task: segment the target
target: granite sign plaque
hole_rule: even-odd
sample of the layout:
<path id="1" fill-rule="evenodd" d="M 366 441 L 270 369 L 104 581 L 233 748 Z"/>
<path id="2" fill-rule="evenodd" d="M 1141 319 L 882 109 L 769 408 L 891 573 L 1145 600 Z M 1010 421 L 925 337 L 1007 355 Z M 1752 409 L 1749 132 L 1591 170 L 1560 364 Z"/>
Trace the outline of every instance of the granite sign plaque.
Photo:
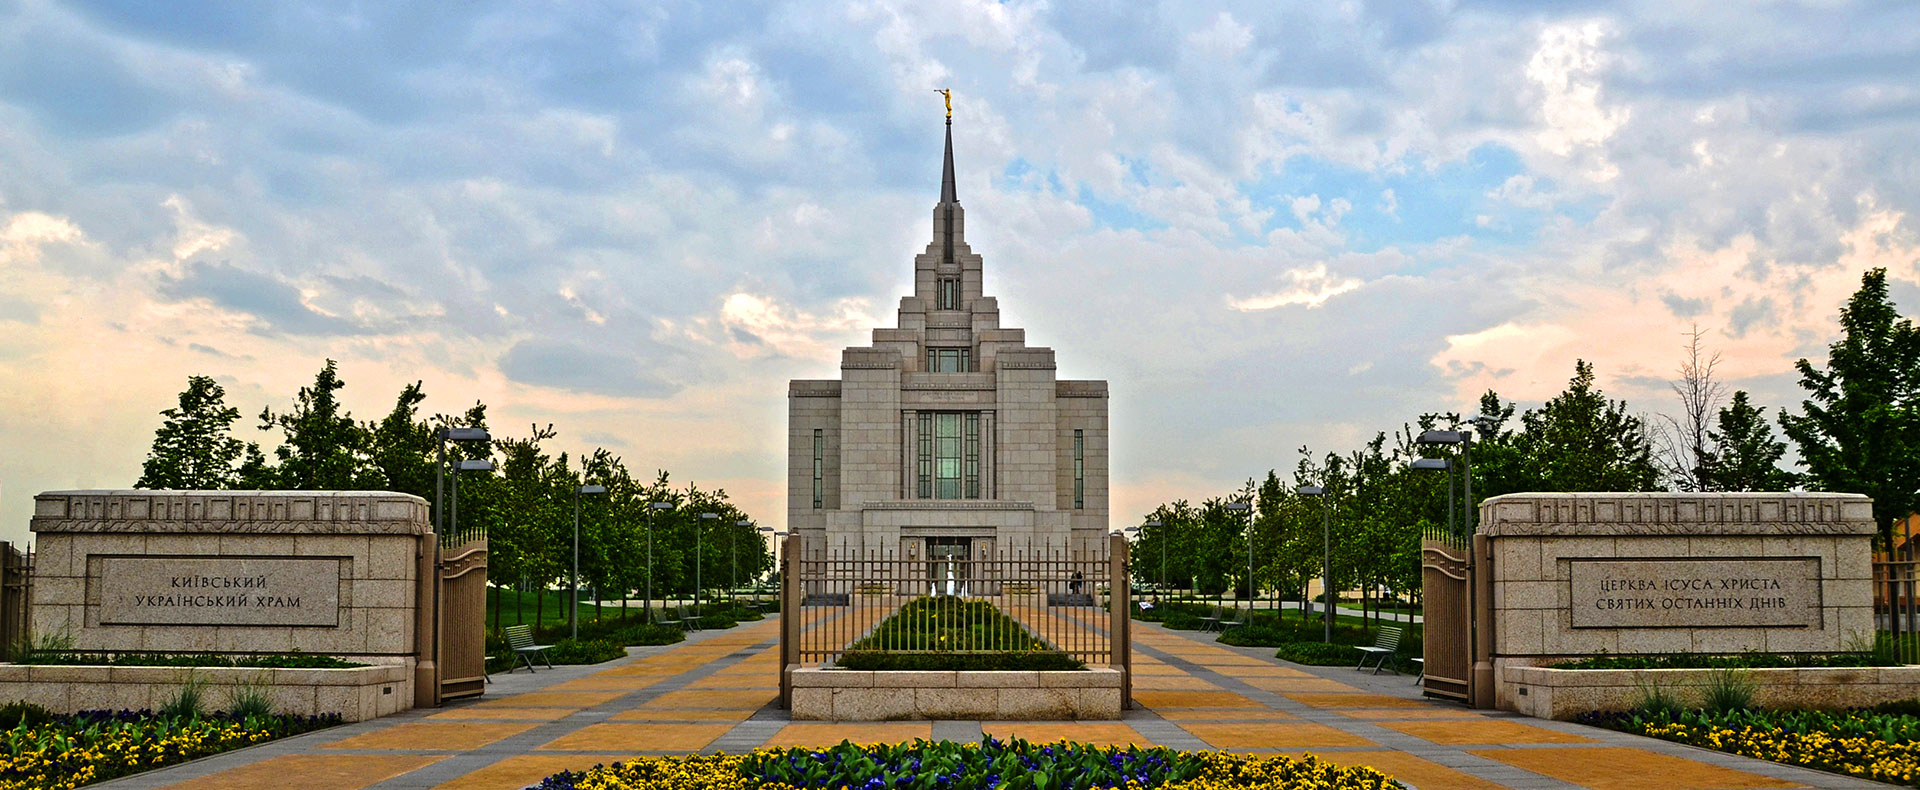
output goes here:
<path id="1" fill-rule="evenodd" d="M 101 625 L 288 626 L 339 626 L 342 559 L 334 557 L 292 558 L 239 557 L 115 557 L 97 558 L 98 575 L 88 581 L 95 589 Z"/>
<path id="2" fill-rule="evenodd" d="M 1819 627 L 1821 614 L 1820 566 L 1818 557 L 1682 559 L 1634 558 L 1570 560 L 1571 628 L 1664 628 Z"/>

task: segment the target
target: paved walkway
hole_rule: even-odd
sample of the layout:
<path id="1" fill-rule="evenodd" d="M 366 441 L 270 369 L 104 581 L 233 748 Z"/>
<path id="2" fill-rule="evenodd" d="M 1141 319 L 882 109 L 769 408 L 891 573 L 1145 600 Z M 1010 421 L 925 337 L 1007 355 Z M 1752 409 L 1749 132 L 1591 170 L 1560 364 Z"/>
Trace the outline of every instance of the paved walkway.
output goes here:
<path id="1" fill-rule="evenodd" d="M 756 747 L 932 738 L 972 742 L 984 733 L 1046 741 L 1064 738 L 1106 744 L 1148 744 L 1254 753 L 1316 753 L 1336 762 L 1371 765 L 1420 790 L 1487 788 L 1869 788 L 1883 785 L 1569 724 L 1472 711 L 1418 698 L 1408 677 L 1286 664 L 1271 658 L 1271 649 L 1228 647 L 1201 635 L 1135 624 L 1136 708 L 1119 721 L 826 723 L 790 722 L 776 706 L 776 618 L 723 631 L 701 632 L 679 646 L 634 649 L 629 658 L 609 664 L 500 676 L 484 700 L 338 727 L 97 786 L 117 790 L 142 788 L 356 790 L 519 789 L 552 773 L 649 754 L 750 750 Z"/>

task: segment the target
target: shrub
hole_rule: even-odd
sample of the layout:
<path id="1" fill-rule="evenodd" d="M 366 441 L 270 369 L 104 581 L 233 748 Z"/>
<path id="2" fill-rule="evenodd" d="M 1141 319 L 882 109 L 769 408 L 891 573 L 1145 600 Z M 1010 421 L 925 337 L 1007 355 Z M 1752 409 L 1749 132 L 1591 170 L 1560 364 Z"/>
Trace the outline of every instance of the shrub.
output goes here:
<path id="1" fill-rule="evenodd" d="M 546 651 L 547 658 L 554 664 L 595 664 L 623 657 L 627 654 L 623 646 L 604 639 L 561 639 Z"/>
<path id="2" fill-rule="evenodd" d="M 910 671 L 1055 671 L 1084 670 L 1084 663 L 1064 653 L 1047 651 L 980 653 L 897 653 L 874 651 L 848 651 L 835 663 L 838 667 L 851 670 Z"/>
<path id="3" fill-rule="evenodd" d="M 275 713 L 265 685 L 257 683 L 244 683 L 234 687 L 227 711 L 228 716 L 235 721 L 243 722 L 267 718 Z"/>
<path id="4" fill-rule="evenodd" d="M 1718 655 L 1686 653 L 1644 656 L 1600 656 L 1548 665 L 1548 668 L 1582 670 L 1647 669 L 1775 668 L 1854 667 L 1898 666 L 1899 662 L 1882 658 L 1870 652 L 1829 654 L 1795 654 L 1749 653 Z"/>
<path id="5" fill-rule="evenodd" d="M 1758 687 L 1750 671 L 1730 667 L 1715 669 L 1709 673 L 1707 685 L 1703 692 L 1703 705 L 1708 711 L 1723 712 L 1750 708 Z"/>
<path id="6" fill-rule="evenodd" d="M 1250 625 L 1229 630 L 1221 634 L 1216 641 L 1237 646 L 1264 647 L 1276 647 L 1301 640 L 1293 629 L 1282 629 L 1267 625 Z"/>
<path id="7" fill-rule="evenodd" d="M 1167 628 L 1177 630 L 1199 630 L 1203 624 L 1199 617 L 1188 613 L 1175 611 L 1165 613 L 1160 622 Z"/>
<path id="8" fill-rule="evenodd" d="M 330 656 L 294 653 L 238 656 L 211 654 L 173 654 L 151 653 L 41 652 L 24 655 L 15 663 L 35 665 L 94 665 L 117 666 L 200 667 L 316 668 L 349 668 L 368 666 Z"/>
<path id="9" fill-rule="evenodd" d="M 1276 653 L 1276 658 L 1302 664 L 1320 666 L 1353 665 L 1359 663 L 1361 653 L 1351 645 L 1331 644 L 1320 642 L 1294 642 L 1282 645 Z"/>
<path id="10" fill-rule="evenodd" d="M 644 646 L 674 644 L 685 640 L 685 633 L 680 628 L 657 624 L 640 623 L 612 632 L 608 638 L 612 641 L 629 646 Z"/>
<path id="11" fill-rule="evenodd" d="M 1666 717 L 1671 716 L 1685 709 L 1685 706 L 1676 694 L 1656 680 L 1636 680 L 1637 691 L 1634 708 L 1648 715 Z"/>
<path id="12" fill-rule="evenodd" d="M 22 701 L 14 701 L 0 708 L 0 730 L 18 726 L 35 727 L 54 720 L 57 716 L 52 711 L 33 703 Z"/>
<path id="13" fill-rule="evenodd" d="M 1920 718 L 1920 699 L 1906 699 L 1886 702 L 1881 703 L 1872 707 L 1871 712 L 1879 714 Z M 0 709 L 0 719 L 4 719 L 4 711 Z"/>
<path id="14" fill-rule="evenodd" d="M 204 682 L 194 677 L 190 673 L 187 679 L 170 699 L 160 708 L 160 715 L 171 718 L 196 719 L 201 715 L 205 686 Z"/>

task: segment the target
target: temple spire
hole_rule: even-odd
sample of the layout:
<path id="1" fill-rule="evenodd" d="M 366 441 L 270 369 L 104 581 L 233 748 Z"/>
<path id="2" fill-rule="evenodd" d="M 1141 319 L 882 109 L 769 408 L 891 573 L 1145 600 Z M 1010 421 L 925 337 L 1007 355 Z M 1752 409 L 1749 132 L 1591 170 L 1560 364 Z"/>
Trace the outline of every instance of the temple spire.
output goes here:
<path id="1" fill-rule="evenodd" d="M 946 103 L 946 124 L 945 147 L 940 204 L 957 204 L 953 157 L 952 128 L 952 110 L 950 90 L 939 88 L 936 92 L 942 93 Z"/>

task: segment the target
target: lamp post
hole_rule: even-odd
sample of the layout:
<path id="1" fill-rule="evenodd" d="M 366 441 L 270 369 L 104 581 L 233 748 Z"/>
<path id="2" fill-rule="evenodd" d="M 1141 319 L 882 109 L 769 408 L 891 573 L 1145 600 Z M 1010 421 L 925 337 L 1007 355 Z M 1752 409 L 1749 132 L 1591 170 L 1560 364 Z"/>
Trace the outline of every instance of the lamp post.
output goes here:
<path id="1" fill-rule="evenodd" d="M 1336 599 L 1331 574 L 1330 502 L 1325 486 L 1302 486 L 1297 489 L 1298 495 L 1320 497 L 1323 511 L 1323 640 L 1330 645 Z"/>
<path id="2" fill-rule="evenodd" d="M 701 596 L 701 567 L 704 558 L 702 546 L 703 534 L 705 530 L 705 524 L 697 525 L 696 533 L 695 576 L 694 599 L 694 610 L 697 617 L 701 612 L 700 606 Z M 702 521 L 718 520 L 719 513 L 705 512 L 699 515 Z"/>
<path id="3" fill-rule="evenodd" d="M 1167 535 L 1163 532 L 1159 532 L 1157 538 L 1161 545 L 1162 551 L 1159 577 L 1156 585 L 1155 606 L 1159 605 L 1166 581 L 1167 549 Z M 1163 527 L 1163 522 L 1159 520 L 1150 520 L 1145 522 L 1143 526 L 1159 530 Z"/>
<path id="4" fill-rule="evenodd" d="M 490 436 L 484 429 L 469 427 L 442 427 L 436 431 L 436 480 L 433 513 L 435 537 L 433 549 L 433 572 L 437 577 L 443 565 L 442 547 L 447 533 L 442 529 L 441 520 L 444 507 L 443 493 L 446 463 L 446 445 L 448 441 L 463 442 L 484 442 L 490 440 Z M 437 614 L 433 617 L 431 651 L 426 651 L 426 659 L 437 667 L 439 648 L 439 618 Z M 440 611 L 440 585 L 436 577 L 433 585 L 432 604 L 436 613 Z M 432 700 L 438 705 L 439 695 L 437 688 L 432 694 Z"/>
<path id="5" fill-rule="evenodd" d="M 1465 534 L 1470 535 L 1476 531 L 1476 512 L 1471 493 L 1471 448 L 1473 435 L 1472 431 L 1438 430 L 1428 430 L 1421 433 L 1416 440 L 1419 444 L 1460 445 L 1462 449 L 1462 471 L 1464 494 L 1463 506 L 1467 513 Z M 1496 422 L 1493 418 L 1485 416 L 1477 416 L 1468 421 L 1484 434 L 1490 432 L 1489 425 Z"/>
<path id="6" fill-rule="evenodd" d="M 765 582 L 764 576 L 760 581 L 756 583 L 755 592 L 755 602 L 756 608 L 760 603 L 760 595 Z M 773 527 L 762 526 L 758 528 L 758 532 L 763 535 L 773 535 L 777 534 Z M 763 537 L 763 543 L 766 543 L 765 538 Z"/>
<path id="7" fill-rule="evenodd" d="M 579 554 L 580 532 L 580 500 L 582 495 L 599 495 L 607 493 L 607 489 L 601 485 L 583 485 L 576 488 L 573 505 L 572 573 L 569 615 L 570 623 L 570 637 L 577 639 L 578 632 L 577 623 L 579 592 Z"/>
<path id="8" fill-rule="evenodd" d="M 1452 460 L 1445 458 L 1420 458 L 1411 462 L 1409 469 L 1416 471 L 1447 471 L 1447 510 L 1448 516 L 1447 523 L 1449 536 L 1458 535 L 1455 528 L 1454 477 Z"/>
<path id="9" fill-rule="evenodd" d="M 647 571 L 646 598 L 647 620 L 650 625 L 654 622 L 651 606 L 654 601 L 653 584 L 654 578 L 653 555 L 653 541 L 652 520 L 654 511 L 669 510 L 674 509 L 674 502 L 650 502 L 647 508 Z"/>
<path id="10" fill-rule="evenodd" d="M 1253 542 L 1253 534 L 1251 512 L 1251 502 L 1244 500 L 1227 503 L 1225 507 L 1228 511 L 1248 514 L 1247 525 L 1248 573 L 1246 579 L 1248 583 L 1247 599 L 1248 605 L 1248 624 L 1252 623 L 1252 616 L 1254 585 L 1253 575 L 1254 571 Z"/>
<path id="11" fill-rule="evenodd" d="M 731 564 L 730 583 L 733 589 L 737 592 L 738 586 L 737 574 L 738 570 L 738 536 L 742 530 L 736 529 L 732 534 L 731 539 L 732 557 Z M 735 526 L 741 528 L 750 528 L 754 525 L 752 520 L 745 519 L 735 521 Z"/>

